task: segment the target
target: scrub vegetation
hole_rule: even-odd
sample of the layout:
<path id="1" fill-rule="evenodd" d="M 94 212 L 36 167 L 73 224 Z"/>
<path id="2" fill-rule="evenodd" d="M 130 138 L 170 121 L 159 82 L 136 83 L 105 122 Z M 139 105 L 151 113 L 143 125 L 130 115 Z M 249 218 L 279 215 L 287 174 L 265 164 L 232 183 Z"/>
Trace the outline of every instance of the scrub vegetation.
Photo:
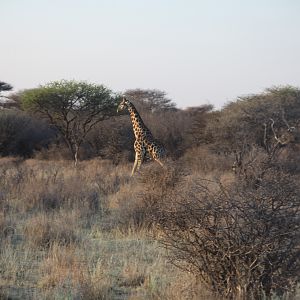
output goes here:
<path id="1" fill-rule="evenodd" d="M 288 86 L 271 88 L 260 94 L 247 96 L 236 99 L 217 111 L 211 105 L 180 109 L 161 90 L 129 90 L 125 93 L 134 103 L 151 132 L 167 149 L 168 156 L 164 162 L 164 168 L 150 161 L 145 162 L 138 173 L 130 177 L 134 156 L 133 146 L 134 138 L 129 116 L 114 112 L 120 97 L 104 87 L 84 83 L 61 81 L 34 89 L 11 94 L 3 104 L 0 115 L 0 299 L 254 299 L 297 299 L 300 295 L 299 287 L 300 261 L 300 89 Z M 12 87 L 8 84 L 1 82 L 4 92 Z"/>

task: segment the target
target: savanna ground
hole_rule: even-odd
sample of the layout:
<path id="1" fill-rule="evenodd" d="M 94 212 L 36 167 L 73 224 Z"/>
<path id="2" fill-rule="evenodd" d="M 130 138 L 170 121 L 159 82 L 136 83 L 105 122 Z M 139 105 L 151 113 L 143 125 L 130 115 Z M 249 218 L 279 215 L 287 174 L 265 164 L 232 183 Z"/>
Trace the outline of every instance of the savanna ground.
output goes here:
<path id="1" fill-rule="evenodd" d="M 12 158 L 2 158 L 0 162 L 1 176 L 1 210 L 0 219 L 1 241 L 0 264 L 0 289 L 2 299 L 201 299 L 208 298 L 209 293 L 193 276 L 176 268 L 168 262 L 166 251 L 154 238 L 158 233 L 138 221 L 139 192 L 140 186 L 136 178 L 129 178 L 131 164 L 115 165 L 108 161 L 94 160 L 81 162 L 76 170 L 70 161 L 46 161 L 30 159 L 25 161 Z M 150 165 L 145 168 L 156 168 L 156 166 Z M 133 218 L 130 214 L 136 214 Z"/>
<path id="2" fill-rule="evenodd" d="M 136 90 L 126 92 L 134 100 L 145 122 L 156 138 L 164 144 L 169 154 L 163 169 L 156 163 L 146 162 L 134 177 L 130 177 L 133 160 L 133 141 L 132 126 L 127 115 L 108 115 L 94 127 L 86 128 L 86 110 L 80 112 L 74 102 L 73 96 L 69 98 L 70 107 L 61 101 L 61 93 L 68 96 L 69 87 L 77 83 L 63 81 L 64 88 L 56 93 L 58 107 L 51 107 L 50 122 L 36 112 L 22 110 L 22 93 L 14 96 L 15 107 L 2 108 L 0 117 L 0 299 L 190 299 L 289 300 L 300 299 L 300 221 L 300 89 L 291 87 L 270 88 L 261 94 L 246 96 L 228 104 L 218 112 L 208 105 L 182 110 L 176 108 L 163 92 Z M 76 168 L 72 160 L 78 156 L 79 160 Z M 112 99 L 114 112 L 117 99 Z M 66 108 L 70 118 L 65 118 Z M 75 123 L 71 127 L 68 119 Z M 38 93 L 37 102 L 42 99 Z"/>

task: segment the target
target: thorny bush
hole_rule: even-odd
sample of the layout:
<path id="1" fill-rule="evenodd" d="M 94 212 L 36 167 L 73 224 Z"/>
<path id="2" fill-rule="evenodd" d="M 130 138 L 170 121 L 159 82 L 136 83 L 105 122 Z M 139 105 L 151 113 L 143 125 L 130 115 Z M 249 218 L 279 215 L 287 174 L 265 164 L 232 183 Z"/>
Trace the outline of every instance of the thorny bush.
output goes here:
<path id="1" fill-rule="evenodd" d="M 299 233 L 300 221 L 300 201 L 299 186 L 291 176 L 276 172 L 267 175 L 263 182 L 255 188 L 243 185 L 239 182 L 233 186 L 225 189 L 221 184 L 204 180 L 194 180 L 184 183 L 173 200 L 173 204 L 160 209 L 157 213 L 158 228 L 162 233 L 160 239 L 164 246 L 171 250 L 170 258 L 174 264 L 197 275 L 216 293 L 220 296 L 232 299 L 260 299 L 265 296 L 270 298 L 272 294 L 281 295 L 294 289 L 299 279 L 300 238 Z"/>

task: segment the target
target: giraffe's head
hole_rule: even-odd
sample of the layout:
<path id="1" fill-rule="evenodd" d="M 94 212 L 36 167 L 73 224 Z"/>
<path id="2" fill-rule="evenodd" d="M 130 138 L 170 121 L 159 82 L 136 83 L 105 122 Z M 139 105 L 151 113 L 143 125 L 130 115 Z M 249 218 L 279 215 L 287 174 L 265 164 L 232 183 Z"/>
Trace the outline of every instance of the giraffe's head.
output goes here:
<path id="1" fill-rule="evenodd" d="M 124 96 L 123 98 L 119 105 L 117 109 L 117 112 L 124 110 L 124 108 L 128 107 L 129 103 L 129 102 Z"/>

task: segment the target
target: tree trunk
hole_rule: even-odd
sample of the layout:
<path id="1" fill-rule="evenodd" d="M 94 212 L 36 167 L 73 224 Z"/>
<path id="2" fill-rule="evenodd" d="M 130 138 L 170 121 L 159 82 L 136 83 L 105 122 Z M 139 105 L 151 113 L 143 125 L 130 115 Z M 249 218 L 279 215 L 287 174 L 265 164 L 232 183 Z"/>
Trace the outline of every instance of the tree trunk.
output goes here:
<path id="1" fill-rule="evenodd" d="M 74 161 L 74 166 L 77 167 L 78 159 L 79 145 L 69 140 L 66 140 L 68 146 L 71 153 L 72 157 Z"/>
<path id="2" fill-rule="evenodd" d="M 78 160 L 78 156 L 79 146 L 77 145 L 75 145 L 74 154 L 74 166 L 77 167 Z"/>

